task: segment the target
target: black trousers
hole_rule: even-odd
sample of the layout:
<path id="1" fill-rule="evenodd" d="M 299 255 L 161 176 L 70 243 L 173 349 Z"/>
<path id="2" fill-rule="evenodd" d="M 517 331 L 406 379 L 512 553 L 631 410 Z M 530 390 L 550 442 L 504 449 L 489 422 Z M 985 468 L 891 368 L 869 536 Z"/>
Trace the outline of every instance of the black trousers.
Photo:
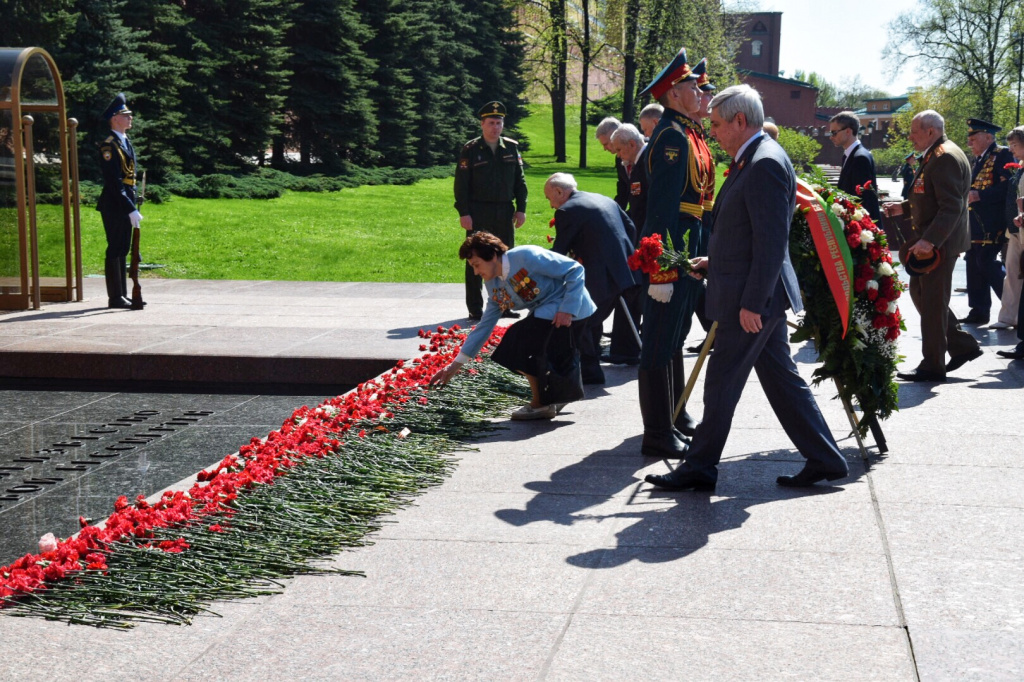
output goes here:
<path id="1" fill-rule="evenodd" d="M 131 247 L 132 226 L 128 215 L 118 211 L 102 211 L 101 215 L 106 235 L 107 245 L 105 256 L 105 268 L 106 286 L 109 302 L 121 297 L 127 297 L 126 259 Z"/>
<path id="2" fill-rule="evenodd" d="M 614 356 L 638 359 L 640 352 L 640 346 L 634 333 L 629 324 L 630 318 L 639 333 L 641 327 L 642 301 L 642 287 L 638 285 L 621 292 L 621 297 L 625 302 L 629 317 L 618 302 L 618 297 L 613 302 L 614 314 L 609 353 Z"/>
<path id="3" fill-rule="evenodd" d="M 473 202 L 470 214 L 473 220 L 473 232 L 466 232 L 466 236 L 474 232 L 485 231 L 497 236 L 507 247 L 512 248 L 515 244 L 514 216 L 515 210 L 513 202 Z M 482 278 L 476 276 L 467 260 L 465 267 L 465 282 L 466 304 L 469 314 L 481 315 L 483 308 L 483 283 Z"/>
<path id="4" fill-rule="evenodd" d="M 989 290 L 995 293 L 997 301 L 1001 298 L 1005 271 L 1003 264 L 997 258 L 1002 249 L 1002 243 L 992 244 L 973 244 L 965 256 L 966 265 L 968 301 L 971 311 L 977 311 L 988 314 L 991 307 L 991 297 Z"/>

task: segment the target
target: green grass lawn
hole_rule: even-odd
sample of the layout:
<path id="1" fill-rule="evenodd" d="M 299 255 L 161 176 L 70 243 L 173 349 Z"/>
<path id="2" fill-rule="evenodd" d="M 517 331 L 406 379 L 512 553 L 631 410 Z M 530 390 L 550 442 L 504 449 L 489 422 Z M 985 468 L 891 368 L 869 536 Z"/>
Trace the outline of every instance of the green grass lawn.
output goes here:
<path id="1" fill-rule="evenodd" d="M 164 264 L 165 268 L 146 272 L 143 276 L 197 279 L 250 279 L 332 281 L 462 282 L 463 267 L 455 254 L 464 234 L 453 206 L 452 179 L 422 181 L 410 186 L 366 186 L 329 193 L 291 193 L 269 200 L 191 199 L 176 197 L 166 204 L 148 204 L 143 208 L 142 253 L 145 262 Z M 568 118 L 568 163 L 558 164 L 554 159 L 549 105 L 531 105 L 531 114 L 519 126 L 530 141 L 530 150 L 524 155 L 529 196 L 526 224 L 517 232 L 517 244 L 546 245 L 552 211 L 543 196 L 543 182 L 553 171 L 573 172 L 581 189 L 613 196 L 616 180 L 613 160 L 588 130 L 588 169 L 578 170 L 579 131 L 578 109 L 570 107 Z M 39 209 L 41 272 L 45 277 L 64 274 L 60 207 L 42 205 Z M 99 214 L 90 206 L 82 206 L 83 263 L 86 274 L 102 274 L 105 240 Z M 9 274 L 14 261 L 9 257 L 17 238 L 11 239 L 13 211 L 0 209 L 0 275 Z M 467 140 L 480 130 L 466 130 Z"/>

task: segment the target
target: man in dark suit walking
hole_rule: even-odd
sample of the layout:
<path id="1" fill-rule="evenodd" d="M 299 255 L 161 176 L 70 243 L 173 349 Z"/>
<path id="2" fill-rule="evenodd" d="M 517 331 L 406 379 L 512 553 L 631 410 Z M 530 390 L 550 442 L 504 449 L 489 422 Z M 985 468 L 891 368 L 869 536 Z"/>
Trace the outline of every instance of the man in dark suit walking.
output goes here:
<path id="1" fill-rule="evenodd" d="M 711 101 L 711 134 L 734 160 L 729 175 L 716 200 L 708 256 L 694 260 L 696 270 L 704 270 L 708 275 L 707 315 L 718 323 L 714 354 L 710 355 L 704 393 L 705 414 L 679 467 L 667 475 L 647 475 L 646 481 L 669 490 L 715 490 L 718 474 L 717 467 L 730 430 L 735 409 L 750 371 L 754 370 L 778 419 L 807 462 L 797 475 L 778 477 L 777 483 L 784 486 L 808 486 L 825 479 L 834 480 L 847 476 L 849 468 L 828 428 L 806 383 L 800 376 L 790 355 L 786 326 L 786 307 L 800 311 L 802 305 L 795 273 L 789 259 L 789 229 L 795 205 L 796 180 L 792 165 L 780 146 L 762 133 L 763 109 L 759 93 L 745 84 L 725 89 Z"/>
<path id="2" fill-rule="evenodd" d="M 909 381 L 945 382 L 947 373 L 982 355 L 978 341 L 960 327 L 955 315 L 949 308 L 954 268 L 957 258 L 971 246 L 968 210 L 968 195 L 971 185 L 971 167 L 963 151 L 945 137 L 943 116 L 932 110 L 919 112 L 912 120 L 909 138 L 921 156 L 908 202 L 886 204 L 886 214 L 891 217 L 909 213 L 911 217 L 911 234 L 900 252 L 900 260 L 926 263 L 939 258 L 939 263 L 927 272 L 923 269 L 910 273 L 910 295 L 921 317 L 923 359 L 915 370 L 897 373 L 898 378 Z M 945 359 L 947 351 L 951 357 L 948 364 Z"/>
<path id="3" fill-rule="evenodd" d="M 843 162 L 837 186 L 839 190 L 860 198 L 863 206 L 875 223 L 879 223 L 880 217 L 877 189 L 877 180 L 873 156 L 859 141 L 860 120 L 853 112 L 845 111 L 833 116 L 829 123 L 830 130 L 829 135 L 834 146 L 843 148 L 844 152 Z"/>
<path id="4" fill-rule="evenodd" d="M 572 175 L 565 173 L 555 173 L 545 182 L 544 193 L 555 213 L 556 236 L 551 250 L 564 256 L 571 254 L 584 266 L 586 287 L 598 310 L 586 320 L 586 326 L 580 337 L 581 373 L 585 384 L 604 384 L 605 378 L 600 363 L 600 341 L 604 321 L 615 308 L 621 292 L 639 286 L 639 277 L 630 270 L 627 260 L 633 249 L 635 230 L 633 223 L 623 210 L 610 198 L 594 193 L 579 191 Z"/>
<path id="5" fill-rule="evenodd" d="M 125 95 L 119 92 L 102 116 L 108 122 L 112 133 L 100 145 L 100 164 L 103 176 L 103 188 L 96 208 L 100 212 L 106 235 L 105 274 L 109 308 L 131 309 L 127 288 L 126 258 L 131 248 L 132 232 L 134 227 L 139 227 L 143 218 L 138 209 L 138 201 L 136 195 L 136 158 L 135 151 L 127 136 L 127 131 L 132 127 L 133 112 L 128 108 Z"/>

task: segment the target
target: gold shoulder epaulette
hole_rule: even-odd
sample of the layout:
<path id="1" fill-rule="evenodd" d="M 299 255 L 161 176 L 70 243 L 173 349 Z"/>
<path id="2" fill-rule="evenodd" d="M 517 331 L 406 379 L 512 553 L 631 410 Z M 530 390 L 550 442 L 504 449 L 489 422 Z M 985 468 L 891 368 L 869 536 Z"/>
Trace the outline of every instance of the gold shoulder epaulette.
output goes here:
<path id="1" fill-rule="evenodd" d="M 944 143 L 938 145 L 935 149 L 935 156 L 937 157 L 945 154 L 946 153 L 946 149 L 944 147 Z"/>
<path id="2" fill-rule="evenodd" d="M 110 136 L 103 141 L 106 143 L 113 143 L 114 141 L 114 136 L 112 135 Z"/>

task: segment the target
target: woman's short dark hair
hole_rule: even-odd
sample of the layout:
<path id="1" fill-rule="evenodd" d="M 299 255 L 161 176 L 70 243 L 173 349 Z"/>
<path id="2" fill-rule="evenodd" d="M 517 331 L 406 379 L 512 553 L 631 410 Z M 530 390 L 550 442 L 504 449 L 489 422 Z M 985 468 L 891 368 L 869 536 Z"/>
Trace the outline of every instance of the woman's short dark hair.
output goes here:
<path id="1" fill-rule="evenodd" d="M 475 255 L 485 261 L 491 261 L 497 256 L 508 252 L 508 247 L 499 238 L 488 232 L 478 231 L 467 237 L 460 247 L 459 252 L 459 259 L 468 260 Z"/>
<path id="2" fill-rule="evenodd" d="M 1007 141 L 1013 141 L 1018 143 L 1024 145 L 1024 126 L 1018 126 L 1013 129 L 1007 134 Z"/>

